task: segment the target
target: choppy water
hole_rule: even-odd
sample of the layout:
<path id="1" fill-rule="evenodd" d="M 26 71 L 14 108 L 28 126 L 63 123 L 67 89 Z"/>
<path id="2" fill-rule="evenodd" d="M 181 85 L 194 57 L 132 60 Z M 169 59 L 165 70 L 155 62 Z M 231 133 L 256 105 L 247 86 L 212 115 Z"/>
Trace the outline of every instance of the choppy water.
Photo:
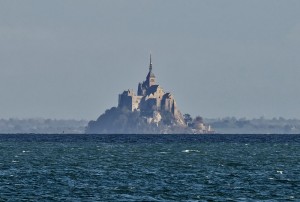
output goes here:
<path id="1" fill-rule="evenodd" d="M 133 135 L 129 136 L 119 135 L 20 135 L 0 135 L 0 201 L 134 201 L 256 201 L 260 200 L 271 201 L 300 201 L 300 135 L 162 135 Z"/>

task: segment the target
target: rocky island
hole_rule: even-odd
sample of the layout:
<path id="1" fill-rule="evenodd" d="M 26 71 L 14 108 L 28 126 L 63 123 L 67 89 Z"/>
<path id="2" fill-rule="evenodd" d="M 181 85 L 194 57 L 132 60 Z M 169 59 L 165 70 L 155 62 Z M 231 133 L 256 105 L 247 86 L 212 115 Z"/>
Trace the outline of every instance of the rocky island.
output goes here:
<path id="1" fill-rule="evenodd" d="M 178 108 L 174 96 L 169 92 L 165 92 L 163 88 L 156 83 L 156 78 L 153 72 L 151 53 L 150 58 L 149 71 L 146 77 L 146 80 L 138 84 L 138 89 L 136 94 L 133 90 L 125 90 L 123 93 L 119 94 L 118 101 L 118 106 L 107 110 L 95 121 L 90 121 L 85 131 L 86 133 L 105 134 L 118 133 L 125 134 L 143 134 L 147 133 L 152 134 L 172 134 L 176 133 L 193 134 L 200 134 L 213 133 L 213 131 L 209 125 L 203 123 L 203 119 L 199 116 L 194 119 L 188 114 L 183 115 Z"/>

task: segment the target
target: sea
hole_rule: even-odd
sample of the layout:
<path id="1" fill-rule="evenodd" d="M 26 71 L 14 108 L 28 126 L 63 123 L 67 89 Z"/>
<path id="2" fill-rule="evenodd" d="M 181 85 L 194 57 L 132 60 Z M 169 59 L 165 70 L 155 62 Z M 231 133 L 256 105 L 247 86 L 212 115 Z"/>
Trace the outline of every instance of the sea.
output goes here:
<path id="1" fill-rule="evenodd" d="M 136 134 L 132 135 L 52 134 L 0 134 L 0 201 L 143 201 L 287 201 L 300 201 L 300 135 L 285 135 L 253 134 L 233 135 L 228 134 L 188 135 L 144 135 Z"/>

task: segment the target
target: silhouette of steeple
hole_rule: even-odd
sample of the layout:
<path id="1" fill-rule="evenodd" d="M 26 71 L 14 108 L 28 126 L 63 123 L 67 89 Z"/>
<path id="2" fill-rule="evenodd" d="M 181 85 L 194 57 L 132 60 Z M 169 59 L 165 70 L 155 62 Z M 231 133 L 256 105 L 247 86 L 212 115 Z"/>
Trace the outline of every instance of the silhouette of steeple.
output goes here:
<path id="1" fill-rule="evenodd" d="M 153 72 L 152 71 L 152 56 L 150 52 L 150 58 L 149 71 L 147 75 L 145 83 L 146 81 L 147 85 L 147 89 L 148 88 L 155 84 L 155 76 Z"/>
<path id="2" fill-rule="evenodd" d="M 150 55 L 150 61 L 149 68 L 149 72 L 152 72 L 152 61 L 151 52 Z"/>

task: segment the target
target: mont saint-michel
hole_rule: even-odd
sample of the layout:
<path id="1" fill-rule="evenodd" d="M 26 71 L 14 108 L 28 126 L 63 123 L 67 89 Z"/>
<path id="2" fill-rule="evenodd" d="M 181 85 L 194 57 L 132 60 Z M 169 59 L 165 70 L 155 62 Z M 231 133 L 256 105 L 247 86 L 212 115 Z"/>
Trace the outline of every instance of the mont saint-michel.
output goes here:
<path id="1" fill-rule="evenodd" d="M 138 83 L 137 93 L 136 91 L 130 89 L 125 91 L 118 95 L 118 106 L 107 110 L 95 121 L 90 121 L 86 129 L 86 133 L 97 133 L 101 134 L 108 133 L 121 133 L 125 134 L 138 133 L 167 134 L 178 133 L 194 134 L 214 133 L 210 126 L 203 123 L 203 119 L 199 116 L 194 119 L 188 114 L 182 114 L 177 106 L 175 98 L 173 94 L 164 90 L 163 87 L 158 84 L 153 69 L 152 59 L 150 54 L 149 70 L 146 77 L 145 81 Z"/>

